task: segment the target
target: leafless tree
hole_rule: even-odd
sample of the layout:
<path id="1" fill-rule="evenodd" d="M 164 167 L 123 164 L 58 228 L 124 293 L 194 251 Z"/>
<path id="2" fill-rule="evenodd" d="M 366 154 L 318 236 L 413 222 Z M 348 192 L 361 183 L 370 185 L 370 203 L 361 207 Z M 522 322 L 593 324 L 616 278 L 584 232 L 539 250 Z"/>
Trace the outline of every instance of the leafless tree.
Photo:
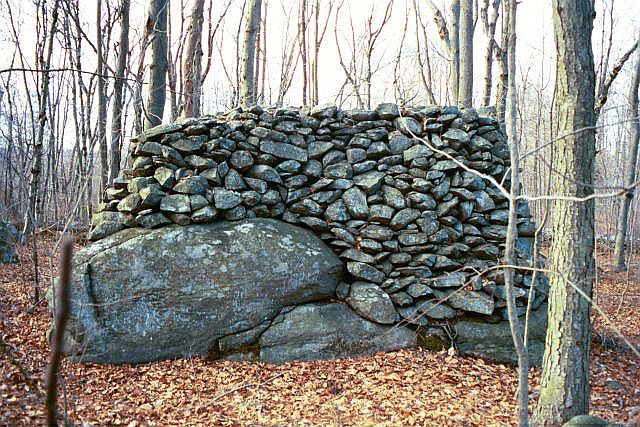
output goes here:
<path id="1" fill-rule="evenodd" d="M 629 147 L 630 151 L 626 159 L 624 186 L 629 187 L 636 181 L 636 175 L 638 152 L 640 141 L 639 97 L 640 75 L 640 50 L 637 50 L 636 57 L 635 66 L 632 73 L 631 84 L 629 88 L 629 124 L 630 130 Z M 625 241 L 627 236 L 628 220 L 630 207 L 634 191 L 626 193 L 619 213 L 616 230 L 616 236 L 614 256 L 615 268 L 619 270 L 625 270 Z"/>
<path id="2" fill-rule="evenodd" d="M 193 5 L 190 18 L 190 25 L 188 31 L 188 44 L 186 54 L 186 59 L 184 65 L 184 106 L 183 115 L 188 118 L 201 115 L 200 106 L 200 101 L 202 86 L 202 58 L 203 54 L 202 47 L 202 29 L 204 17 L 204 0 L 193 0 Z"/>
<path id="3" fill-rule="evenodd" d="M 243 46 L 242 75 L 242 79 L 240 84 L 241 90 L 241 102 L 242 106 L 252 105 L 256 103 L 255 72 L 255 62 L 256 42 L 258 30 L 258 25 L 260 20 L 262 4 L 262 0 L 249 0 L 249 6 L 247 12 L 247 18 L 245 32 L 245 37 Z"/>
<path id="4" fill-rule="evenodd" d="M 109 166 L 109 181 L 112 182 L 118 175 L 120 168 L 122 143 L 123 139 L 122 125 L 123 99 L 123 92 L 125 81 L 125 71 L 129 56 L 129 22 L 130 0 L 121 0 L 120 7 L 120 36 L 118 48 L 118 53 L 114 85 L 114 91 L 112 109 L 111 144 L 109 152 L 110 153 Z"/>
<path id="5" fill-rule="evenodd" d="M 166 94 L 167 54 L 167 26 L 168 0 L 150 0 L 149 9 L 146 26 L 151 39 L 151 61 L 150 65 L 149 90 L 145 119 L 145 128 L 150 128 L 162 123 Z"/>

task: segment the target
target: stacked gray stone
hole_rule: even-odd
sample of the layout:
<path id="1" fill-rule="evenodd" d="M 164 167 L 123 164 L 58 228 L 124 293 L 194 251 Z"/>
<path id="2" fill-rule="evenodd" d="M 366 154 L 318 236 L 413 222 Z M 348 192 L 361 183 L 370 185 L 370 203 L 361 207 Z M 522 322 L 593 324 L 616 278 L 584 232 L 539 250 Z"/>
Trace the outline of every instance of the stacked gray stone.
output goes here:
<path id="1" fill-rule="evenodd" d="M 351 279 L 340 284 L 335 293 L 363 317 L 382 324 L 409 323 L 421 326 L 442 323 L 465 316 L 494 322 L 506 318 L 504 278 L 501 269 L 491 269 L 501 258 L 506 232 L 509 205 L 504 195 L 486 180 L 460 166 L 462 164 L 509 186 L 509 149 L 492 111 L 433 106 L 400 109 L 394 104 L 381 104 L 374 110 L 341 110 L 329 104 L 306 111 L 295 108 L 234 110 L 224 115 L 185 119 L 148 130 L 132 141 L 129 166 L 105 193 L 104 201 L 93 218 L 89 238 L 96 241 L 128 227 L 156 228 L 173 223 L 183 225 L 260 217 L 273 218 L 314 230 L 343 261 Z M 518 206 L 518 263 L 531 266 L 534 229 L 527 203 Z M 522 271 L 515 275 L 518 310 L 524 312 L 532 276 Z M 547 290 L 546 278 L 538 274 L 534 310 L 545 301 Z M 441 152 L 434 152 L 424 141 Z"/>
<path id="2" fill-rule="evenodd" d="M 12 263 L 16 263 L 18 259 L 14 244 L 19 238 L 19 234 L 15 227 L 11 223 L 0 221 L 0 264 Z"/>

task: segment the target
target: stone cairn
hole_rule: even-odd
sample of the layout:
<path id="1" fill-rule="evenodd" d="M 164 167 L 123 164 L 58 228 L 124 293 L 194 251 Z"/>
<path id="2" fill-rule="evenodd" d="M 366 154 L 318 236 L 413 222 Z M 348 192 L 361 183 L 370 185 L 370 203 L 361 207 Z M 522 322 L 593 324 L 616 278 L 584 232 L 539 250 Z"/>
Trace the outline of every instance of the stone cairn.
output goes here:
<path id="1" fill-rule="evenodd" d="M 380 323 L 406 322 L 418 325 L 426 324 L 425 316 L 438 322 L 468 316 L 495 322 L 507 318 L 503 270 L 490 268 L 500 261 L 507 230 L 508 202 L 502 193 L 487 181 L 459 166 L 458 162 L 509 186 L 509 150 L 492 108 L 470 109 L 434 106 L 400 109 L 394 104 L 380 104 L 375 110 L 340 110 L 334 105 L 323 105 L 307 111 L 296 108 L 233 110 L 224 115 L 190 118 L 152 128 L 132 140 L 127 167 L 112 184 L 92 221 L 89 239 L 96 241 L 127 227 L 155 228 L 171 224 L 209 223 L 221 220 L 233 221 L 266 216 L 308 228 L 316 232 L 342 259 L 351 278 L 338 286 L 337 298 L 346 300 L 360 315 Z M 532 266 L 534 225 L 525 201 L 518 206 L 518 240 L 516 246 L 519 265 Z M 520 315 L 524 312 L 532 277 L 524 271 L 515 274 L 517 304 Z M 545 301 L 548 288 L 546 277 L 537 274 L 535 309 Z M 386 301 L 392 310 L 370 308 L 369 300 Z"/>

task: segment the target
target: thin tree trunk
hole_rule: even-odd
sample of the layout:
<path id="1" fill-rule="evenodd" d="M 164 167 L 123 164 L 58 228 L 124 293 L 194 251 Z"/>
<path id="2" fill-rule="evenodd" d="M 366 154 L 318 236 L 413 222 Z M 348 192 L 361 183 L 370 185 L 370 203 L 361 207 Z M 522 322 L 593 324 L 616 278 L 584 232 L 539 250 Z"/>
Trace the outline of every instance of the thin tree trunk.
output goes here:
<path id="1" fill-rule="evenodd" d="M 24 243 L 29 239 L 29 235 L 35 232 L 37 228 L 36 221 L 36 207 L 38 203 L 40 173 L 42 168 L 42 153 L 45 127 L 47 119 L 47 105 L 50 79 L 49 72 L 55 34 L 58 17 L 58 12 L 59 0 L 56 0 L 52 7 L 51 22 L 47 42 L 47 49 L 45 58 L 41 65 L 44 72 L 42 78 L 42 84 L 40 90 L 39 99 L 38 124 L 36 136 L 33 146 L 33 162 L 29 187 L 28 206 L 24 216 L 24 226 L 22 234 L 22 239 Z"/>
<path id="2" fill-rule="evenodd" d="M 483 101 L 483 105 L 491 105 L 491 95 L 493 83 L 493 57 L 495 45 L 495 36 L 497 21 L 499 14 L 499 10 L 500 0 L 493 0 L 493 5 L 492 7 L 493 13 L 490 20 L 488 14 L 489 0 L 484 0 L 483 6 L 481 12 L 482 19 L 485 29 L 485 33 L 488 39 L 487 47 L 485 57 L 485 76 L 483 93 L 482 97 Z"/>
<path id="3" fill-rule="evenodd" d="M 256 100 L 254 72 L 256 42 L 258 26 L 261 13 L 261 0 L 249 0 L 248 15 L 245 30 L 245 37 L 243 51 L 242 69 L 243 69 L 241 84 L 241 105 L 244 107 L 255 104 Z"/>
<path id="4" fill-rule="evenodd" d="M 129 22 L 130 0 L 121 0 L 121 17 L 120 21 L 121 28 L 116 71 L 116 78 L 114 82 L 114 89 L 112 115 L 111 140 L 109 166 L 109 182 L 116 178 L 120 170 L 122 139 L 123 141 L 122 124 L 123 96 L 124 79 L 128 56 L 129 44 Z"/>
<path id="5" fill-rule="evenodd" d="M 640 76 L 640 49 L 636 54 L 636 63 L 633 72 L 629 95 L 630 138 L 630 152 L 627 158 L 627 163 L 625 167 L 625 174 L 624 185 L 628 187 L 632 185 L 636 179 L 636 167 L 640 142 L 639 96 Z M 635 191 L 633 190 L 628 193 L 626 193 L 619 213 L 619 217 L 617 222 L 616 239 L 614 252 L 615 268 L 619 271 L 625 270 L 625 245 L 628 223 L 628 217 L 633 195 Z"/>
<path id="6" fill-rule="evenodd" d="M 201 115 L 200 107 L 201 89 L 202 61 L 203 52 L 202 49 L 202 29 L 204 17 L 204 0 L 194 0 L 191 16 L 191 22 L 189 30 L 189 38 L 184 67 L 184 106 L 183 115 L 186 117 L 196 117 Z"/>
<path id="7" fill-rule="evenodd" d="M 106 129 L 107 115 L 106 98 L 104 57 L 103 46 L 103 36 L 101 22 L 103 18 L 102 13 L 102 0 L 97 0 L 96 16 L 97 34 L 97 41 L 96 45 L 97 53 L 97 67 L 98 81 L 97 85 L 98 89 L 98 125 L 97 127 L 99 151 L 100 181 L 100 195 L 107 188 L 108 184 L 109 169 L 108 160 L 108 150 L 106 138 Z"/>
<path id="8" fill-rule="evenodd" d="M 306 13 L 307 0 L 300 0 L 299 26 L 300 40 L 300 47 L 302 66 L 302 76 L 303 80 L 302 84 L 303 106 L 308 105 L 307 90 L 308 85 L 307 60 L 308 55 L 307 52 L 307 11 Z"/>
<path id="9" fill-rule="evenodd" d="M 594 200 L 578 202 L 555 200 L 552 205 L 553 219 L 553 239 L 550 251 L 550 286 L 547 335 L 545 348 L 540 396 L 534 414 L 536 424 L 544 427 L 561 425 L 573 416 L 589 413 L 589 356 L 591 340 L 590 315 L 591 304 L 581 293 L 591 298 L 594 273 Z M 558 138 L 555 142 L 552 158 L 556 173 L 551 194 L 585 197 L 593 193 L 595 154 L 595 74 L 591 41 L 594 13 L 593 0 L 552 0 L 553 19 L 557 56 L 556 102 Z"/>
<path id="10" fill-rule="evenodd" d="M 145 129 L 151 128 L 158 125 L 162 122 L 166 96 L 167 50 L 167 12 L 169 0 L 150 0 L 149 13 L 147 21 L 147 29 L 151 37 L 151 58 L 149 82 L 149 92 L 147 100 L 147 108 L 145 122 Z"/>
<path id="11" fill-rule="evenodd" d="M 459 56 L 460 60 L 459 69 L 459 89 L 458 104 L 463 107 L 470 108 L 473 106 L 473 37 L 474 33 L 473 0 L 461 0 L 460 7 L 459 48 Z"/>
<path id="12" fill-rule="evenodd" d="M 450 33 L 450 47 L 449 51 L 450 61 L 450 72 L 449 80 L 450 84 L 451 100 L 451 105 L 458 105 L 459 101 L 460 79 L 460 5 L 460 0 L 452 0 L 450 8 L 450 17 L 449 21 Z"/>
<path id="13" fill-rule="evenodd" d="M 509 200 L 509 216 L 504 256 L 506 265 L 512 265 L 516 264 L 515 249 L 515 244 L 518 237 L 518 215 L 517 210 L 519 190 L 520 190 L 519 139 L 517 127 L 517 94 L 515 78 L 516 56 L 516 10 L 517 4 L 516 0 L 508 0 L 508 16 L 507 20 L 510 35 L 507 46 L 508 54 L 508 65 L 509 73 L 508 96 L 507 134 L 510 145 L 511 177 Z M 523 334 L 517 312 L 514 290 L 514 269 L 509 267 L 505 269 L 505 282 L 507 297 L 507 309 L 511 333 L 516 351 L 518 363 L 518 423 L 520 427 L 526 427 L 528 423 L 528 369 L 529 365 L 527 344 L 524 340 Z"/>

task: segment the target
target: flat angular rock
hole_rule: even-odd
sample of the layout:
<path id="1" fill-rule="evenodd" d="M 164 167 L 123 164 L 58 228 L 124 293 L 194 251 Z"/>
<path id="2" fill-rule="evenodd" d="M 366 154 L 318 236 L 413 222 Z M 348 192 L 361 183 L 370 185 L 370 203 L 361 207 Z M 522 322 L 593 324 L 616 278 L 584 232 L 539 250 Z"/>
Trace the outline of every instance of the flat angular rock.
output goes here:
<path id="1" fill-rule="evenodd" d="M 433 151 L 424 145 L 414 145 L 406 150 L 402 153 L 403 157 L 405 163 L 409 163 L 416 158 L 421 157 L 429 157 L 433 155 Z"/>
<path id="2" fill-rule="evenodd" d="M 356 187 L 352 187 L 343 193 L 342 198 L 347 209 L 353 218 L 362 219 L 366 219 L 368 216 L 368 206 L 366 197 L 365 193 Z"/>
<path id="3" fill-rule="evenodd" d="M 399 230 L 405 227 L 412 222 L 419 218 L 421 214 L 419 210 L 413 209 L 407 209 L 409 208 L 400 210 L 391 220 L 390 227 L 394 230 Z"/>
<path id="4" fill-rule="evenodd" d="M 133 218 L 129 215 L 119 212 L 102 211 L 93 215 L 91 221 L 91 228 L 88 235 L 88 240 L 97 240 L 102 239 L 119 231 L 126 227 L 133 225 Z"/>
<path id="5" fill-rule="evenodd" d="M 375 284 L 371 283 L 357 281 L 351 285 L 349 295 L 346 300 L 349 305 L 359 314 L 366 319 L 383 324 L 394 324 L 398 319 L 398 314 L 388 294 Z"/>
<path id="6" fill-rule="evenodd" d="M 335 104 L 328 103 L 328 104 L 319 105 L 311 109 L 310 114 L 313 117 L 319 119 L 325 119 L 334 117 L 337 111 L 337 108 Z"/>
<path id="7" fill-rule="evenodd" d="M 188 213 L 191 211 L 190 206 L 190 200 L 188 195 L 182 195 L 176 194 L 174 195 L 168 195 L 162 198 L 160 205 L 160 208 L 162 211 L 174 213 Z"/>
<path id="8" fill-rule="evenodd" d="M 492 297 L 481 291 L 470 291 L 465 289 L 449 290 L 443 290 L 433 289 L 434 293 L 439 299 L 444 300 L 452 307 L 466 311 L 487 315 L 492 315 L 494 308 L 494 301 Z"/>
<path id="9" fill-rule="evenodd" d="M 418 311 L 428 317 L 441 320 L 448 319 L 453 319 L 457 317 L 457 312 L 445 303 L 439 302 L 436 300 L 421 300 L 416 303 L 415 306 Z"/>
<path id="10" fill-rule="evenodd" d="M 492 198 L 484 191 L 480 190 L 473 193 L 475 197 L 474 201 L 475 205 L 475 210 L 479 212 L 484 212 L 495 209 L 495 204 Z"/>
<path id="11" fill-rule="evenodd" d="M 271 154 L 279 158 L 288 159 L 304 162 L 308 161 L 308 156 L 307 151 L 297 146 L 285 143 L 268 141 L 263 141 L 260 145 L 260 150 L 265 153 Z"/>
<path id="12" fill-rule="evenodd" d="M 400 115 L 399 109 L 397 105 L 392 103 L 382 103 L 377 106 L 375 111 L 380 119 L 387 120 L 392 120 Z"/>
<path id="13" fill-rule="evenodd" d="M 394 212 L 394 209 L 386 205 L 378 204 L 370 206 L 369 211 L 369 218 L 368 216 L 369 221 L 385 223 L 389 222 L 393 216 Z"/>
<path id="14" fill-rule="evenodd" d="M 407 135 L 412 136 L 414 135 L 419 136 L 422 134 L 422 125 L 416 120 L 410 117 L 399 117 L 394 122 L 398 130 Z"/>
<path id="15" fill-rule="evenodd" d="M 347 262 L 347 271 L 351 274 L 358 279 L 379 284 L 383 282 L 385 278 L 385 274 L 380 271 L 374 267 L 368 264 L 360 262 Z"/>
<path id="16" fill-rule="evenodd" d="M 467 276 L 465 273 L 457 272 L 456 272 L 432 278 L 426 279 L 430 286 L 438 288 L 451 287 L 459 287 L 464 285 L 467 281 Z"/>
<path id="17" fill-rule="evenodd" d="M 261 164 L 259 165 L 254 165 L 250 171 L 249 176 L 256 179 L 260 179 L 266 182 L 270 183 L 283 184 L 280 176 L 275 169 L 267 165 Z"/>
<path id="18" fill-rule="evenodd" d="M 188 194 L 198 194 L 203 195 L 206 191 L 208 186 L 208 182 L 206 178 L 202 176 L 190 176 L 180 180 L 173 186 L 173 190 L 179 193 Z"/>
<path id="19" fill-rule="evenodd" d="M 451 128 L 442 135 L 442 139 L 451 141 L 455 141 L 461 143 L 467 143 L 471 140 L 468 134 L 462 130 L 453 128 Z"/>
<path id="20" fill-rule="evenodd" d="M 156 228 L 166 225 L 171 224 L 171 220 L 169 220 L 166 216 L 159 212 L 155 212 L 147 215 L 138 215 L 136 218 L 136 223 L 141 226 L 149 229 Z"/>
<path id="21" fill-rule="evenodd" d="M 386 174 L 379 172 L 375 171 L 371 171 L 354 177 L 354 182 L 358 187 L 362 188 L 367 195 L 371 195 L 378 191 L 382 184 L 384 178 Z"/>
<path id="22" fill-rule="evenodd" d="M 242 199 L 241 195 L 234 191 L 228 190 L 221 188 L 217 188 L 214 193 L 214 197 L 215 205 L 216 209 L 222 209 L 226 210 L 231 209 L 237 206 L 242 203 Z"/>

